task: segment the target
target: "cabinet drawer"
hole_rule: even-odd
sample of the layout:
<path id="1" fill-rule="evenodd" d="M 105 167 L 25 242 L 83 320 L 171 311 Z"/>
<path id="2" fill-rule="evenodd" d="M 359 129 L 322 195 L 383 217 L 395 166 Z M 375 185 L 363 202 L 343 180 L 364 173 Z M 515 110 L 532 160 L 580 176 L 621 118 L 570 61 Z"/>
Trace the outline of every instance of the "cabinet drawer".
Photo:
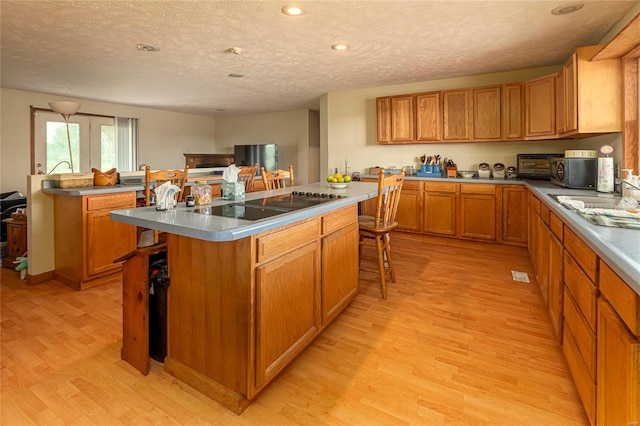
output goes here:
<path id="1" fill-rule="evenodd" d="M 577 348 L 591 377 L 594 382 L 596 381 L 596 335 L 589 325 L 586 321 L 573 297 L 570 292 L 565 290 L 563 311 L 564 313 L 565 327 L 569 328 Z"/>
<path id="2" fill-rule="evenodd" d="M 588 323 L 591 329 L 595 332 L 596 328 L 596 302 L 598 295 L 598 290 L 581 269 L 571 255 L 565 252 L 564 261 L 564 282 L 577 304 Z"/>
<path id="3" fill-rule="evenodd" d="M 636 336 L 640 336 L 640 296 L 634 291 L 613 271 L 609 268 L 607 264 L 600 260 L 600 275 L 599 280 L 601 293 L 610 303 L 627 326 Z"/>
<path id="4" fill-rule="evenodd" d="M 424 190 L 429 191 L 446 192 L 455 193 L 457 190 L 457 185 L 459 185 L 455 183 L 443 182 L 433 182 L 427 181 L 429 182 L 424 182 Z"/>
<path id="5" fill-rule="evenodd" d="M 567 228 L 564 231 L 564 245 L 566 250 L 568 250 L 576 261 L 584 271 L 592 282 L 597 283 L 597 275 L 598 257 L 571 229 Z"/>
<path id="6" fill-rule="evenodd" d="M 289 227 L 283 233 L 283 228 L 279 228 L 271 233 L 257 238 L 257 261 L 262 262 L 293 250 L 317 239 L 319 235 L 320 219 L 314 219 L 307 222 L 294 225 Z"/>
<path id="7" fill-rule="evenodd" d="M 86 196 L 87 211 L 106 209 L 122 208 L 135 207 L 136 203 L 135 194 L 134 192 L 128 192 L 124 193 L 120 193 L 91 196 Z"/>
<path id="8" fill-rule="evenodd" d="M 489 184 L 461 184 L 461 193 L 487 194 L 495 194 L 495 185 Z"/>
<path id="9" fill-rule="evenodd" d="M 402 190 L 412 190 L 419 191 L 421 188 L 421 181 L 411 180 L 404 180 Z"/>
<path id="10" fill-rule="evenodd" d="M 357 204 L 352 205 L 330 213 L 322 217 L 322 234 L 326 235 L 336 231 L 352 223 L 357 222 Z"/>
<path id="11" fill-rule="evenodd" d="M 595 425 L 596 413 L 596 383 L 592 381 L 578 350 L 575 340 L 566 324 L 563 330 L 563 352 L 575 383 L 578 392 L 581 399 L 587 415 L 590 421 L 591 425 Z"/>
<path id="12" fill-rule="evenodd" d="M 554 235 L 562 242 L 563 240 L 563 223 L 561 219 L 556 215 L 552 212 L 550 212 L 549 223 L 550 228 Z"/>
<path id="13" fill-rule="evenodd" d="M 550 210 L 545 204 L 541 202 L 540 205 L 540 216 L 545 224 L 549 225 L 550 219 Z"/>

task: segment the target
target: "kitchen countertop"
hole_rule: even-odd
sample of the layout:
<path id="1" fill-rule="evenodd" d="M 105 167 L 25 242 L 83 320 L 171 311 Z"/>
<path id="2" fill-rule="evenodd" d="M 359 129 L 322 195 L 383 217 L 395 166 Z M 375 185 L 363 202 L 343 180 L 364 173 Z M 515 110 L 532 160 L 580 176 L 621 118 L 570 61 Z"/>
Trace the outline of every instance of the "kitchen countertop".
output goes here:
<path id="1" fill-rule="evenodd" d="M 292 190 L 308 192 L 342 195 L 347 197 L 338 199 L 311 207 L 277 215 L 272 217 L 255 221 L 195 213 L 192 211 L 197 208 L 232 204 L 236 202 L 219 198 L 214 198 L 211 204 L 202 206 L 186 207 L 185 203 L 179 203 L 172 211 L 156 211 L 154 207 L 149 207 L 115 210 L 111 212 L 111 219 L 116 221 L 184 236 L 210 241 L 229 241 L 236 240 L 328 212 L 377 196 L 377 183 L 352 182 L 344 189 L 333 189 L 326 183 L 316 183 L 275 190 L 246 193 L 246 200 L 254 200 L 276 195 L 289 194 Z"/>
<path id="2" fill-rule="evenodd" d="M 580 216 L 578 212 L 567 209 L 550 196 L 568 194 L 566 195 L 609 196 L 614 195 L 598 193 L 594 190 L 582 190 L 568 189 L 554 185 L 546 181 L 531 181 L 526 181 L 526 186 L 542 201 L 604 261 L 640 296 L 640 231 L 595 225 Z"/>
<path id="3" fill-rule="evenodd" d="M 466 178 L 458 177 L 454 178 L 438 177 L 421 177 L 414 175 L 405 175 L 405 180 L 431 181 L 459 183 L 479 183 L 520 185 L 524 185 L 526 181 L 521 179 L 503 179 L 481 178 Z M 372 174 L 360 174 L 360 178 L 373 179 L 378 179 L 378 175 Z"/>

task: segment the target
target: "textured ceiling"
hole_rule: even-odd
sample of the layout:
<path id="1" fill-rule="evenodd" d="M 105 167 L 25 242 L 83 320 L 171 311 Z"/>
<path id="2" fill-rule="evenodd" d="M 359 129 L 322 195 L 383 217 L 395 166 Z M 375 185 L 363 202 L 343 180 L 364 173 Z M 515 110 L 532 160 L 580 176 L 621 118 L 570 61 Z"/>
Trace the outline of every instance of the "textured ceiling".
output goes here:
<path id="1" fill-rule="evenodd" d="M 280 10 L 288 1 L 106 1 L 22 1 L 2 0 L 0 4 L 1 32 L 1 87 L 206 115 L 255 113 L 319 107 L 319 97 L 327 92 L 413 82 L 550 65 L 563 63 L 577 46 L 597 43 L 638 1 L 583 1 L 584 8 L 570 15 L 556 16 L 550 13 L 555 7 L 573 3 L 562 1 L 296 1 L 306 11 L 301 17 L 286 17 Z M 159 52 L 145 52 L 135 49 L 139 42 L 159 47 Z M 341 41 L 351 47 L 345 52 L 333 51 L 330 46 Z M 226 50 L 239 46 L 243 53 L 236 55 Z M 230 73 L 243 74 L 242 78 L 229 78 Z"/>

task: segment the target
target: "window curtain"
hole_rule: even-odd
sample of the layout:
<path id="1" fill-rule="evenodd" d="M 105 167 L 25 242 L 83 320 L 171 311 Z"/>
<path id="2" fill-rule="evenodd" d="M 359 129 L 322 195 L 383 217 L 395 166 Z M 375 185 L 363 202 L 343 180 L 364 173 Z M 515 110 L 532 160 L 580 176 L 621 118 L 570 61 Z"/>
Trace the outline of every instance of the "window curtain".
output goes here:
<path id="1" fill-rule="evenodd" d="M 116 162 L 118 170 L 125 171 L 136 171 L 138 148 L 138 119 L 126 117 L 115 117 L 116 156 Z"/>

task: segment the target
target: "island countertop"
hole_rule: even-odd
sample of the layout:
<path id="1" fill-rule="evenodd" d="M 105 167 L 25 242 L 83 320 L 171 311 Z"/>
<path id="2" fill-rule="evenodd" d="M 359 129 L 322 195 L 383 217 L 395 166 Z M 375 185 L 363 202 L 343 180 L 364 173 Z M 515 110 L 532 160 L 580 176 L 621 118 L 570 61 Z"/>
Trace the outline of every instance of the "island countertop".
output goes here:
<path id="1" fill-rule="evenodd" d="M 135 208 L 112 211 L 110 215 L 112 220 L 147 228 L 198 239 L 218 242 L 236 240 L 282 226 L 294 223 L 304 219 L 344 207 L 377 196 L 377 183 L 352 182 L 343 189 L 334 189 L 324 182 L 276 190 L 255 192 L 246 194 L 246 200 L 259 200 L 266 197 L 289 194 L 293 191 L 333 194 L 343 196 L 332 201 L 254 221 L 199 213 L 193 212 L 197 208 L 218 206 L 232 204 L 237 202 L 220 198 L 214 199 L 207 205 L 191 207 L 186 207 L 185 203 L 180 203 L 172 210 L 158 211 L 153 207 Z"/>

